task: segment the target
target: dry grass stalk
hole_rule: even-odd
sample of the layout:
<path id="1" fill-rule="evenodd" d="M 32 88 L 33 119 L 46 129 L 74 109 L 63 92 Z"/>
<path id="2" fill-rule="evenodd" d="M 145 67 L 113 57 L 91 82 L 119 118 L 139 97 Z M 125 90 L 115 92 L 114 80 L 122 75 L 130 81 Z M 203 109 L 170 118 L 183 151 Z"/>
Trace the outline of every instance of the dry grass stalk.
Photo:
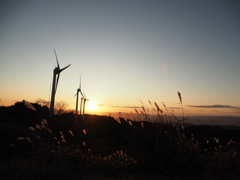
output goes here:
<path id="1" fill-rule="evenodd" d="M 182 112 L 183 120 L 182 118 L 183 124 L 184 126 L 184 122 L 186 119 L 184 116 L 183 106 L 182 101 L 181 93 L 178 91 L 177 93 L 180 100 Z"/>

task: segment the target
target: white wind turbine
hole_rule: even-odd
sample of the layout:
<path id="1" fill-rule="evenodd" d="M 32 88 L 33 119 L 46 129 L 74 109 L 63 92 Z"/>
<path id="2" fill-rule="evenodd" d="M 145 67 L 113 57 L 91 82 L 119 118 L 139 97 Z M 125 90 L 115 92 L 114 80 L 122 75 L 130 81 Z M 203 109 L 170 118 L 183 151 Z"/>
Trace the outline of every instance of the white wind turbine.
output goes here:
<path id="1" fill-rule="evenodd" d="M 55 49 L 54 50 L 57 63 L 57 67 L 54 68 L 53 73 L 52 91 L 51 96 L 50 111 L 50 123 L 54 123 L 52 121 L 54 113 L 54 105 L 56 92 L 59 79 L 60 75 L 60 73 L 71 65 L 70 63 L 68 66 L 67 66 L 61 69 L 60 68 L 58 61 L 57 55 Z"/>
<path id="2" fill-rule="evenodd" d="M 83 108 L 82 121 L 84 121 L 85 107 L 86 101 L 88 101 L 90 100 L 86 98 L 85 92 L 84 91 L 83 102 Z"/>
<path id="3" fill-rule="evenodd" d="M 78 118 L 78 105 L 79 91 L 81 94 L 83 98 L 83 94 L 81 90 L 81 75 L 80 77 L 80 82 L 78 90 L 77 88 L 77 93 L 73 96 L 75 97 L 76 95 L 76 122 Z M 81 111 L 82 101 L 81 99 L 80 108 L 80 113 L 81 115 Z"/>

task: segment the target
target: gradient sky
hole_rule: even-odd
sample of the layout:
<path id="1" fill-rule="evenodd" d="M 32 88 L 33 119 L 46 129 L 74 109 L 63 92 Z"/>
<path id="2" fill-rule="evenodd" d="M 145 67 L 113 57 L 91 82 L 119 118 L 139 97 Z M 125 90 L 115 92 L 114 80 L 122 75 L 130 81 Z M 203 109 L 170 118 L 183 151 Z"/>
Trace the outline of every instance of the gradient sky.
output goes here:
<path id="1" fill-rule="evenodd" d="M 141 106 L 140 100 L 148 107 L 148 100 L 155 101 L 160 105 L 163 101 L 167 107 L 172 108 L 178 111 L 180 107 L 177 91 L 181 91 L 185 113 L 190 115 L 197 114 L 225 115 L 240 116 L 240 7 L 239 1 L 228 0 L 224 1 L 220 0 L 162 0 L 123 0 L 119 1 L 109 0 L 94 0 L 62 1 L 58 0 L 24 1 L 11 0 L 0 2 L 0 99 L 5 106 L 13 104 L 24 99 L 33 102 L 39 98 L 49 100 L 50 85 L 56 61 L 54 53 L 55 47 L 61 68 L 71 64 L 69 68 L 64 70 L 61 74 L 56 96 L 57 101 L 63 100 L 69 103 L 69 108 L 75 109 L 75 100 L 74 95 L 79 85 L 79 75 L 82 75 L 82 88 L 89 99 L 99 105 L 99 110 L 108 112 L 117 111 L 135 112 L 132 108 Z"/>

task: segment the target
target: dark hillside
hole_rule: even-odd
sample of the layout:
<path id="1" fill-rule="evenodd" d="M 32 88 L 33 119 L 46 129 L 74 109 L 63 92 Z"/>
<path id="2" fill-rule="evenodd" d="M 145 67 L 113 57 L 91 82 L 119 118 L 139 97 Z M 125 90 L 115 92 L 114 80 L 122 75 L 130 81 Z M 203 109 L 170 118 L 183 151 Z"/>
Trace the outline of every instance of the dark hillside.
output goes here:
<path id="1" fill-rule="evenodd" d="M 118 121 L 109 116 L 85 115 L 83 122 L 80 115 L 77 122 L 74 113 L 65 113 L 55 116 L 54 122 L 54 126 L 50 128 L 47 121 L 48 108 L 35 104 L 29 104 L 25 102 L 21 102 L 9 107 L 0 107 L 0 139 L 1 143 L 0 156 L 0 174 L 7 179 L 20 179 L 27 174 L 29 178 L 25 179 L 43 179 L 47 178 L 54 179 L 83 179 L 83 177 L 123 177 L 135 177 L 140 174 L 144 177 L 152 176 L 153 177 L 192 179 L 198 177 L 202 179 L 213 177 L 221 178 L 226 177 L 230 174 L 234 178 L 239 177 L 240 167 L 240 158 L 239 151 L 240 133 L 239 129 L 221 126 L 189 126 L 184 129 L 179 129 L 176 124 L 163 122 L 157 123 L 153 123 L 145 121 L 138 122 L 121 118 Z M 18 168 L 18 174 L 14 173 Z"/>
<path id="2" fill-rule="evenodd" d="M 221 144 L 226 144 L 232 139 L 233 141 L 240 142 L 240 129 L 237 129 L 239 128 L 233 126 L 232 128 L 226 128 L 223 126 L 214 126 L 214 129 L 212 126 L 208 125 L 193 125 L 195 126 L 190 126 L 186 128 L 186 131 L 189 137 L 193 134 L 195 139 L 196 140 L 197 140 L 202 144 L 206 143 L 207 139 L 209 141 L 213 141 L 215 137 L 216 138 L 220 140 Z"/>

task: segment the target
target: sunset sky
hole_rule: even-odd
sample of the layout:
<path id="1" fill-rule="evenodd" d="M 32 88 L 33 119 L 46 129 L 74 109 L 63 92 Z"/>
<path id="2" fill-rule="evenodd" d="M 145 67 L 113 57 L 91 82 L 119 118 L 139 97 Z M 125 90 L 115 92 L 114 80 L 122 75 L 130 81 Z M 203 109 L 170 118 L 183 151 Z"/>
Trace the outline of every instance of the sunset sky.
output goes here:
<path id="1" fill-rule="evenodd" d="M 163 110 L 162 101 L 171 110 L 179 113 L 181 107 L 177 93 L 179 91 L 182 95 L 185 114 L 193 115 L 240 116 L 240 1 L 234 0 L 131 0 L 116 1 L 112 0 L 74 0 L 67 1 L 55 0 L 27 1 L 9 0 L 0 2 L 0 105 L 8 106 L 24 99 L 31 102 L 39 98 L 49 100 L 53 71 L 57 64 L 54 52 L 55 47 L 61 69 L 71 63 L 71 66 L 63 71 L 62 70 L 56 95 L 56 101 L 65 101 L 69 103 L 69 108 L 74 109 L 76 100 L 74 96 L 79 85 L 79 79 L 80 73 L 82 78 L 82 89 L 90 100 L 87 104 L 94 103 L 98 104 L 98 111 L 87 110 L 88 113 L 134 112 L 134 108 L 138 108 L 142 105 L 140 101 L 149 106 L 148 100 L 158 103 Z"/>

